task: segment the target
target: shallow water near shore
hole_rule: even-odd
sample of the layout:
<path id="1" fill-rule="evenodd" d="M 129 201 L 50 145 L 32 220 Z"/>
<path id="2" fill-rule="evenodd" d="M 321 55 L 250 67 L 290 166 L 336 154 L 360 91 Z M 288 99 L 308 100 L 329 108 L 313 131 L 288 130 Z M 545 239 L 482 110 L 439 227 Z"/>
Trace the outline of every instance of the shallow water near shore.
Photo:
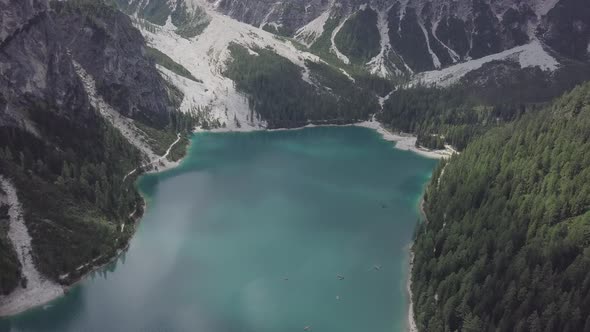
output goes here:
<path id="1" fill-rule="evenodd" d="M 8 319 L 0 320 L 0 330 L 31 331 L 141 331 L 276 332 L 301 331 L 308 325 L 313 331 L 368 332 L 404 331 L 407 321 L 407 300 L 406 288 L 408 249 L 418 217 L 418 200 L 436 162 L 405 151 L 398 151 L 371 129 L 352 127 L 319 127 L 293 131 L 237 133 L 200 133 L 195 135 L 188 156 L 179 167 L 162 173 L 145 175 L 137 182 L 148 203 L 148 208 L 128 251 L 116 262 L 93 274 L 65 296 L 45 306 Z"/>

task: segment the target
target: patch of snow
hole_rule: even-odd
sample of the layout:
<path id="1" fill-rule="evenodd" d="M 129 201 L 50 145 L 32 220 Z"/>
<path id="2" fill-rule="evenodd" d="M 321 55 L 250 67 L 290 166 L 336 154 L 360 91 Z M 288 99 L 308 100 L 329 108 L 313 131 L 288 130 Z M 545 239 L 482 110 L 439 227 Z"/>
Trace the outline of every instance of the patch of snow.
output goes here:
<path id="1" fill-rule="evenodd" d="M 423 32 L 426 42 L 426 45 L 429 53 L 432 59 L 434 67 L 438 69 L 439 68 L 441 67 L 441 63 L 438 57 L 431 48 L 429 36 L 428 32 L 424 25 L 423 21 L 420 19 L 418 19 L 418 23 L 420 27 Z"/>
<path id="2" fill-rule="evenodd" d="M 297 30 L 295 35 L 295 39 L 308 47 L 309 47 L 323 34 L 324 30 L 324 26 L 329 18 L 331 14 L 331 10 L 328 9 L 319 16 L 301 28 Z"/>
<path id="3" fill-rule="evenodd" d="M 23 209 L 18 199 L 16 188 L 8 179 L 0 176 L 0 185 L 5 193 L 2 201 L 10 206 L 8 212 L 10 221 L 8 233 L 8 237 L 15 249 L 19 261 L 21 265 L 21 271 L 24 278 L 26 278 L 26 289 L 20 285 L 12 292 L 8 295 L 4 296 L 0 296 L 0 316 L 5 316 L 17 314 L 31 308 L 48 302 L 64 294 L 62 287 L 41 275 L 34 264 L 32 253 L 31 239 L 23 217 Z"/>
<path id="4" fill-rule="evenodd" d="M 342 20 L 332 33 L 331 38 L 331 42 L 330 51 L 336 55 L 342 62 L 346 64 L 350 64 L 350 61 L 347 56 L 341 53 L 338 49 L 335 42 L 335 38 L 338 33 L 346 22 L 350 17 L 351 16 L 348 16 Z"/>
<path id="5" fill-rule="evenodd" d="M 448 86 L 457 82 L 469 72 L 481 68 L 483 65 L 492 61 L 512 59 L 518 60 L 521 68 L 534 67 L 538 67 L 543 70 L 552 71 L 556 70 L 559 64 L 555 59 L 544 50 L 539 40 L 535 40 L 528 44 L 520 46 L 495 54 L 458 64 L 439 70 L 424 72 L 417 75 L 412 82 L 414 84 L 422 83 L 429 84 L 434 84 L 440 86 Z"/>

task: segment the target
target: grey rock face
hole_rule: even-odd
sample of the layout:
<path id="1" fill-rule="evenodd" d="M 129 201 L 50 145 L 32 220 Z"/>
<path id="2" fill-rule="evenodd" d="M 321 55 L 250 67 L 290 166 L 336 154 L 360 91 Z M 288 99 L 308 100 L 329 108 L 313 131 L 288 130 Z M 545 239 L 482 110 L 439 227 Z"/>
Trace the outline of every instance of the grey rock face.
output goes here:
<path id="1" fill-rule="evenodd" d="M 35 132 L 35 127 L 23 110 L 30 109 L 40 105 L 47 106 L 60 116 L 65 117 L 82 126 L 88 125 L 96 115 L 89 103 L 85 91 L 73 66 L 73 59 L 81 64 L 96 80 L 99 90 L 106 100 L 124 115 L 142 120 L 151 125 L 162 127 L 167 124 L 172 107 L 163 80 L 151 60 L 145 56 L 145 43 L 142 36 L 132 25 L 127 16 L 110 7 L 83 8 L 71 6 L 64 2 L 54 2 L 51 9 L 45 0 L 0 0 L 2 23 L 0 33 L 0 92 L 1 106 L 0 124 L 26 125 L 30 131 Z"/>
<path id="2" fill-rule="evenodd" d="M 47 1 L 29 0 L 24 0 L 20 1 L 12 0 L 0 0 L 0 43 L 4 42 L 8 36 L 15 34 L 16 30 L 22 29 L 30 19 L 39 13 L 47 10 Z"/>
<path id="3" fill-rule="evenodd" d="M 140 32 L 133 27 L 131 21 L 127 16 L 116 9 L 104 6 L 97 12 L 90 5 L 74 8 L 70 8 L 62 3 L 56 3 L 53 14 L 58 29 L 64 45 L 67 45 L 72 57 L 89 73 L 94 77 L 97 87 L 103 98 L 123 115 L 144 121 L 151 125 L 162 127 L 168 123 L 168 115 L 172 108 L 165 87 L 164 81 L 157 71 L 154 64 L 145 54 L 145 42 Z"/>
<path id="4" fill-rule="evenodd" d="M 544 17 L 542 22 L 538 29 L 538 33 L 547 44 L 560 53 L 572 58 L 579 60 L 590 60 L 590 3 L 586 0 L 561 0 L 549 14 Z"/>
<path id="5" fill-rule="evenodd" d="M 83 88 L 73 67 L 70 58 L 60 40 L 58 32 L 55 28 L 55 24 L 44 1 L 37 0 L 26 2 L 3 0 L 3 19 L 10 16 L 10 21 L 13 28 L 4 30 L 9 32 L 3 40 L 0 46 L 0 94 L 4 100 L 4 111 L 0 116 L 1 123 L 23 124 L 29 127 L 30 131 L 35 131 L 31 124 L 24 120 L 26 116 L 22 111 L 34 105 L 42 104 L 52 106 L 58 115 L 69 117 L 84 126 L 93 115 Z"/>
<path id="6" fill-rule="evenodd" d="M 296 31 L 327 10 L 345 16 L 355 12 L 364 4 L 380 12 L 387 11 L 390 38 L 395 51 L 404 58 L 413 59 L 406 61 L 410 68 L 415 71 L 433 70 L 438 64 L 430 52 L 431 50 L 443 67 L 455 61 L 479 58 L 530 42 L 533 38 L 539 38 L 565 56 L 581 59 L 586 58 L 590 52 L 589 40 L 590 36 L 590 7 L 585 0 L 404 0 L 293 0 L 287 1 L 265 0 L 207 0 L 221 12 L 247 23 L 258 26 L 268 23 L 274 23 L 282 28 L 281 32 L 293 36 Z"/>

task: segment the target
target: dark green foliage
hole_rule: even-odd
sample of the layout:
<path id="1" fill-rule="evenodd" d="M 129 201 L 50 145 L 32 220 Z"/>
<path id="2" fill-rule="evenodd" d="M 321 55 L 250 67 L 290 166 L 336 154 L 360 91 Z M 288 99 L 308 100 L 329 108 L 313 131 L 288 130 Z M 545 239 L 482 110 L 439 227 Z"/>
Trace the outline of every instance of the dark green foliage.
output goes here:
<path id="1" fill-rule="evenodd" d="M 20 271 L 21 267 L 12 244 L 8 237 L 9 221 L 9 216 L 8 214 L 9 206 L 4 204 L 0 204 L 0 295 L 6 295 L 18 285 L 20 278 Z M 0 158 L 4 153 L 4 151 L 0 151 Z M 0 196 L 3 195 L 0 187 Z"/>
<path id="2" fill-rule="evenodd" d="M 377 76 L 364 72 L 358 72 L 353 74 L 356 84 L 360 87 L 368 90 L 374 92 L 377 96 L 384 97 L 388 94 L 394 89 L 395 85 L 395 81 L 392 79 L 388 79 Z"/>
<path id="3" fill-rule="evenodd" d="M 190 139 L 188 135 L 189 134 L 186 134 L 182 135 L 181 140 L 171 149 L 169 154 L 167 158 L 171 161 L 177 161 L 181 159 L 186 155 L 188 147 L 190 143 Z"/>
<path id="4" fill-rule="evenodd" d="M 171 59 L 171 58 L 164 53 L 154 48 L 148 46 L 146 48 L 148 57 L 152 58 L 156 63 L 177 74 L 191 80 L 202 83 L 202 81 L 194 77 L 185 67 Z"/>
<path id="5" fill-rule="evenodd" d="M 343 25 L 334 40 L 337 48 L 344 54 L 348 56 L 353 63 L 363 64 L 379 54 L 380 50 L 380 34 L 377 25 L 377 13 L 368 7 L 367 9 L 359 11 L 352 15 Z"/>
<path id="6" fill-rule="evenodd" d="M 480 101 L 472 96 L 472 92 L 461 86 L 455 86 L 451 88 L 442 88 L 418 86 L 418 87 L 394 91 L 384 104 L 383 111 L 377 115 L 378 120 L 394 130 L 418 135 L 418 144 L 431 148 L 439 148 L 445 143 L 450 144 L 461 151 L 470 140 L 502 122 L 512 121 L 525 111 L 525 106 L 511 104 L 490 106 L 482 106 Z"/>
<path id="7" fill-rule="evenodd" d="M 135 124 L 140 131 L 145 134 L 146 142 L 155 154 L 162 156 L 170 146 L 177 139 L 177 135 L 180 134 L 184 137 L 190 135 L 195 128 L 206 121 L 202 115 L 202 111 L 198 108 L 197 110 L 185 113 L 178 111 L 174 111 L 170 113 L 170 119 L 169 124 L 166 128 L 162 129 L 151 127 L 140 122 L 135 122 Z M 167 158 L 174 161 L 180 159 L 184 154 L 181 155 L 177 152 L 182 150 L 182 148 L 176 152 L 176 159 Z M 185 140 L 182 140 L 184 146 L 189 143 Z M 178 142 L 175 146 L 176 149 L 182 143 Z"/>
<path id="8" fill-rule="evenodd" d="M 232 60 L 228 65 L 225 74 L 236 82 L 237 88 L 247 94 L 252 108 L 256 113 L 251 114 L 251 118 L 259 116 L 268 122 L 269 127 L 295 127 L 304 125 L 310 122 L 321 123 L 349 123 L 366 119 L 377 107 L 376 97 L 356 87 L 341 73 L 330 66 L 307 63 L 310 69 L 312 79 L 319 82 L 331 90 L 322 91 L 302 79 L 302 69 L 285 58 L 277 55 L 269 49 L 256 49 L 257 55 L 249 54 L 244 47 L 234 44 L 230 48 L 232 55 Z"/>
<path id="9" fill-rule="evenodd" d="M 139 152 L 124 139 L 119 132 L 95 114 L 84 124 L 56 115 L 54 108 L 48 105 L 38 104 L 28 109 L 29 116 L 39 129 L 42 139 L 20 128 L 10 127 L 0 127 L 0 171 L 13 181 L 19 193 L 19 198 L 24 208 L 24 217 L 31 236 L 37 265 L 41 272 L 55 280 L 65 273 L 71 273 L 63 282 L 74 280 L 85 269 L 77 270 L 78 267 L 91 261 L 98 264 L 111 258 L 117 250 L 126 245 L 134 227 L 126 227 L 124 233 L 119 230 L 121 223 L 132 223 L 128 216 L 141 201 L 131 181 L 122 181 L 125 175 L 140 163 Z"/>
<path id="10" fill-rule="evenodd" d="M 470 144 L 462 154 L 440 164 L 435 171 L 425 196 L 425 209 L 428 221 L 420 226 L 414 247 L 415 259 L 412 280 L 416 318 L 420 331 L 587 331 L 590 314 L 590 149 L 590 82 L 559 99 L 551 106 L 540 112 L 528 114 L 515 122 L 492 130 Z"/>
<path id="11" fill-rule="evenodd" d="M 342 18 L 341 15 L 331 15 L 325 23 L 323 28 L 323 32 L 321 36 L 317 38 L 315 42 L 310 46 L 310 51 L 316 54 L 321 57 L 325 60 L 331 63 L 336 64 L 342 64 L 342 61 L 330 52 L 331 41 L 331 37 L 332 33 L 339 23 Z"/>

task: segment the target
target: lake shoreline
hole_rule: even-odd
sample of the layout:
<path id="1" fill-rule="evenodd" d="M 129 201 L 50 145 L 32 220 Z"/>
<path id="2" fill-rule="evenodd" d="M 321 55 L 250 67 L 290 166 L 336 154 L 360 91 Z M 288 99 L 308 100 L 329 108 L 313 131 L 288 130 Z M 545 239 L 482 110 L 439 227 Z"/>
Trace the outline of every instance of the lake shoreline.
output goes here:
<path id="1" fill-rule="evenodd" d="M 95 272 L 116 261 L 129 249 L 132 240 L 135 235 L 147 208 L 147 201 L 140 191 L 142 199 L 140 213 L 137 215 L 138 209 L 137 207 L 129 217 L 133 220 L 134 226 L 133 234 L 129 238 L 125 244 L 103 263 L 92 265 L 97 259 L 92 260 L 81 266 L 86 266 L 90 265 L 88 270 L 73 279 L 71 283 L 66 284 L 54 283 L 45 287 L 41 287 L 37 292 L 38 296 L 27 296 L 25 300 L 20 300 L 16 303 L 10 302 L 5 303 L 0 309 L 0 318 L 9 318 L 39 307 L 43 306 L 68 294 L 70 290 L 88 278 Z M 177 161 L 171 161 L 166 159 L 172 147 L 178 143 L 180 139 L 180 133 L 175 141 L 171 144 L 165 155 L 147 164 L 141 164 L 124 177 L 123 181 L 134 174 L 139 169 L 149 166 L 150 167 L 137 175 L 137 178 L 145 174 L 158 173 L 172 169 L 179 166 L 182 161 L 187 155 L 192 142 L 190 140 L 186 147 L 185 155 Z M 22 289 L 18 288 L 7 295 L 0 297 L 4 300 L 13 296 Z M 25 287 L 23 292 L 28 292 Z"/>
<path id="2" fill-rule="evenodd" d="M 204 130 L 197 127 L 192 134 L 209 132 L 216 133 L 239 132 L 270 131 L 301 130 L 306 128 L 323 127 L 341 127 L 354 126 L 366 128 L 374 130 L 381 135 L 385 141 L 395 142 L 395 148 L 400 150 L 412 152 L 427 158 L 436 159 L 448 158 L 455 152 L 452 148 L 443 150 L 431 150 L 420 148 L 415 146 L 416 137 L 411 135 L 399 134 L 395 134 L 386 129 L 378 122 L 373 120 L 344 125 L 318 125 L 310 124 L 302 127 L 294 128 L 238 130 L 222 129 Z M 135 235 L 147 208 L 147 202 L 141 191 L 142 201 L 142 207 L 140 215 L 133 215 L 137 212 L 137 208 L 131 216 L 134 220 L 135 226 L 133 233 L 129 238 L 126 244 L 104 263 L 90 267 L 89 270 L 80 275 L 75 281 L 70 284 L 61 286 L 64 292 L 50 298 L 41 300 L 37 299 L 31 299 L 29 304 L 23 306 L 17 311 L 4 315 L 0 315 L 0 318 L 8 318 L 42 306 L 63 296 L 67 295 L 70 290 L 78 285 L 98 270 L 116 261 L 129 249 L 131 241 Z M 150 163 L 150 169 L 145 170 L 142 174 L 138 174 L 138 178 L 142 175 L 147 174 L 160 173 L 178 167 L 187 155 L 192 143 L 190 138 L 186 148 L 186 152 L 184 156 L 178 160 L 173 162 L 167 160 L 164 162 L 159 158 L 160 164 Z M 412 243 L 410 243 L 409 262 L 409 270 L 406 288 L 409 295 L 408 330 L 411 332 L 417 332 L 416 326 L 413 317 L 413 307 L 411 289 L 411 275 L 413 264 L 413 260 Z M 176 140 L 172 145 L 177 144 Z M 86 264 L 94 263 L 91 261 Z"/>
<path id="3" fill-rule="evenodd" d="M 380 134 L 385 141 L 395 142 L 395 148 L 399 150 L 412 152 L 424 157 L 434 159 L 444 159 L 449 158 L 454 154 L 459 153 L 452 147 L 447 145 L 445 149 L 435 150 L 416 146 L 417 136 L 405 133 L 395 133 L 385 127 L 379 122 L 374 120 L 346 124 L 315 124 L 311 123 L 304 126 L 292 128 L 279 128 L 275 129 L 257 128 L 242 128 L 238 129 L 226 128 L 206 129 L 196 128 L 195 133 L 205 132 L 218 133 L 241 132 L 274 131 L 283 131 L 302 130 L 307 128 L 326 127 L 348 127 L 353 126 L 371 129 Z"/>
<path id="4" fill-rule="evenodd" d="M 409 248 L 408 272 L 406 286 L 406 290 L 408 297 L 408 304 L 409 302 L 407 321 L 407 332 L 419 332 L 415 319 L 414 314 L 414 308 L 412 286 L 412 270 L 413 272 L 415 254 L 413 249 L 414 241 L 410 243 Z M 418 204 L 418 208 L 420 216 L 420 222 L 427 222 L 427 218 L 425 209 L 424 205 L 425 205 L 424 193 L 426 190 L 426 186 Z"/>

